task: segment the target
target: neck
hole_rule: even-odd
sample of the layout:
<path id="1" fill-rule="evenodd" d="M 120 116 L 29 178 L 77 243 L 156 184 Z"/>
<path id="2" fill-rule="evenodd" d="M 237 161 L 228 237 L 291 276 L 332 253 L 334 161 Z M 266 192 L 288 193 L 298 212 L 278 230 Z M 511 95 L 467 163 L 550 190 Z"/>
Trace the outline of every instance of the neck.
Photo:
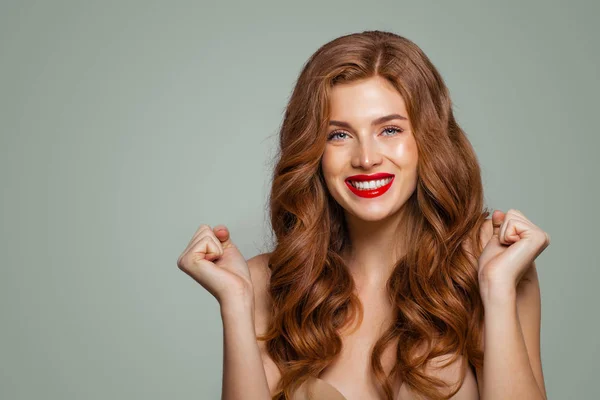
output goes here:
<path id="1" fill-rule="evenodd" d="M 353 215 L 346 213 L 346 222 L 349 234 L 350 245 L 344 256 L 346 264 L 358 287 L 375 287 L 380 288 L 385 285 L 399 257 L 403 253 L 402 244 L 404 221 L 401 211 L 383 220 L 375 221 L 368 221 L 362 220 Z"/>

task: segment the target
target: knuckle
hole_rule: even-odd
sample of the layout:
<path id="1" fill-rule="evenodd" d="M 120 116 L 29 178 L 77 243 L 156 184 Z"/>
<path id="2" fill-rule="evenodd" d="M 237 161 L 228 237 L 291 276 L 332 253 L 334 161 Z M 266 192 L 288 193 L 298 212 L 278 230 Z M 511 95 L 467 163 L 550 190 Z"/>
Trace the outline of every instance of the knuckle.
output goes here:
<path id="1" fill-rule="evenodd" d="M 546 232 L 542 230 L 538 230 L 538 234 L 537 236 L 539 239 L 540 246 L 544 248 L 549 244 L 549 236 Z"/>
<path id="2" fill-rule="evenodd" d="M 208 237 L 210 236 L 215 238 L 216 240 L 216 236 L 210 227 L 206 229 L 202 230 L 199 236 L 203 238 Z"/>
<path id="3" fill-rule="evenodd" d="M 180 269 L 181 269 L 186 272 L 189 272 L 199 265 L 199 262 L 205 259 L 206 255 L 203 256 L 197 253 L 192 250 L 192 251 L 188 252 L 182 259 L 181 263 L 180 264 Z"/>
<path id="4" fill-rule="evenodd" d="M 218 243 L 218 239 L 213 235 L 207 234 L 206 236 L 202 237 L 203 238 L 199 241 L 206 243 L 209 249 L 213 249 L 217 247 L 217 246 L 215 242 L 216 239 Z"/>
<path id="5" fill-rule="evenodd" d="M 205 231 L 211 231 L 212 228 L 207 224 L 201 224 L 196 232 L 201 233 Z"/>
<path id="6" fill-rule="evenodd" d="M 180 256 L 177 262 L 177 266 L 178 266 L 180 270 L 185 271 L 189 270 L 188 269 L 187 261 L 187 257 L 185 256 Z"/>

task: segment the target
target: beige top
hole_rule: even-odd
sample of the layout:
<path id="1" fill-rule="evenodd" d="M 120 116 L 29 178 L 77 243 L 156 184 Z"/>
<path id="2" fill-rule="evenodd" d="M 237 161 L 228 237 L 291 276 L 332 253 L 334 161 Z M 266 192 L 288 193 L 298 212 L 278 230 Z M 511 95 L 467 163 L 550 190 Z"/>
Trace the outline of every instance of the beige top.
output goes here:
<path id="1" fill-rule="evenodd" d="M 336 389 L 330 384 L 319 378 L 311 378 L 299 387 L 293 394 L 292 400 L 346 400 L 346 398 Z"/>

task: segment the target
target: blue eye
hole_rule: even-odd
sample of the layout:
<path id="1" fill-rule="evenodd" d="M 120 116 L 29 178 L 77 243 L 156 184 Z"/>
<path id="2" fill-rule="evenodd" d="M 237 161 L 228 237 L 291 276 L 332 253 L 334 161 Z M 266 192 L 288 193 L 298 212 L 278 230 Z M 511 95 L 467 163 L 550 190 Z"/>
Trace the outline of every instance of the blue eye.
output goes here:
<path id="1" fill-rule="evenodd" d="M 394 133 L 398 133 L 403 132 L 403 130 L 393 127 L 386 127 L 388 128 L 384 128 L 384 132 L 389 131 L 391 131 L 389 130 L 396 132 Z"/>
<path id="2" fill-rule="evenodd" d="M 348 135 L 345 132 L 337 131 L 332 133 L 328 136 L 328 140 L 332 140 L 333 137 L 340 135 Z"/>
<path id="3" fill-rule="evenodd" d="M 394 132 L 390 135 L 383 135 L 386 136 L 395 136 L 396 134 L 404 132 L 404 130 L 393 126 L 388 126 L 390 127 L 385 127 L 382 132 L 387 132 L 391 131 Z M 329 135 L 327 139 L 329 141 L 333 140 L 334 137 L 340 137 L 337 135 L 347 135 L 347 133 L 343 131 L 335 131 L 330 134 Z M 338 140 L 342 140 L 340 139 L 335 139 Z"/>

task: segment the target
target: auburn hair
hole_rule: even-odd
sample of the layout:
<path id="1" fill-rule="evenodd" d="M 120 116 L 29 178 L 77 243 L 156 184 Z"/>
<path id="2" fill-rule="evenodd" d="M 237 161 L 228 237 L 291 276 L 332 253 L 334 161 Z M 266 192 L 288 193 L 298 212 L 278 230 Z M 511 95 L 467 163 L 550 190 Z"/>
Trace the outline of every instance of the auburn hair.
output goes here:
<path id="1" fill-rule="evenodd" d="M 483 353 L 480 349 L 484 311 L 478 285 L 477 258 L 481 253 L 480 228 L 490 213 L 484 205 L 480 168 L 472 146 L 454 118 L 448 90 L 440 74 L 420 48 L 407 38 L 386 31 L 366 31 L 339 37 L 320 47 L 303 66 L 287 105 L 279 134 L 279 142 L 268 201 L 273 238 L 273 250 L 269 258 L 270 280 L 267 291 L 273 306 L 266 334 L 256 338 L 266 341 L 266 350 L 281 372 L 281 379 L 273 400 L 289 399 L 297 388 L 310 377 L 317 377 L 341 351 L 342 342 L 339 330 L 358 317 L 359 325 L 363 317 L 362 306 L 354 291 L 355 284 L 340 254 L 350 245 L 343 210 L 328 192 L 321 169 L 321 160 L 326 144 L 326 132 L 330 114 L 330 90 L 335 85 L 378 76 L 390 82 L 404 99 L 418 150 L 418 179 L 416 189 L 406 203 L 407 251 L 396 263 L 386 286 L 387 293 L 394 307 L 395 318 L 377 341 L 371 355 L 370 364 L 386 400 L 394 399 L 392 387 L 395 374 L 413 391 L 432 399 L 448 399 L 458 391 L 464 380 L 469 363 L 476 368 L 483 367 Z M 430 359 L 450 354 L 448 364 L 463 356 L 461 379 L 453 391 L 441 392 L 451 384 L 427 375 L 425 368 Z M 388 375 L 382 369 L 381 354 L 397 338 L 396 364 Z"/>

